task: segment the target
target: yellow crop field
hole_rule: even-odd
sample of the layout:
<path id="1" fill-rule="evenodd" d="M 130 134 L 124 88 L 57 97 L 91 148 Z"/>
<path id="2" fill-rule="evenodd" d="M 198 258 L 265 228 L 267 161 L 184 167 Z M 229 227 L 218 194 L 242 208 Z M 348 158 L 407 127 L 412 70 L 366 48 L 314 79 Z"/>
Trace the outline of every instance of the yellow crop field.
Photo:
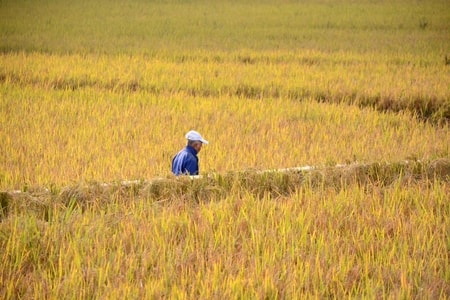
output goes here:
<path id="1" fill-rule="evenodd" d="M 369 105 L 362 109 L 357 105 L 347 106 L 344 99 L 354 94 L 359 86 L 365 95 L 356 95 L 352 101 L 374 97 L 394 80 L 382 74 L 389 63 L 381 64 L 377 80 L 364 75 L 356 80 L 353 74 L 369 70 L 363 62 L 350 67 L 339 66 L 340 72 L 325 70 L 320 64 L 324 56 L 316 58 L 319 67 L 304 66 L 304 56 L 278 57 L 286 62 L 271 63 L 277 57 L 275 52 L 264 62 L 247 65 L 228 56 L 224 58 L 227 62 L 205 61 L 172 62 L 168 59 L 136 57 L 93 57 L 40 55 L 36 54 L 3 55 L 2 62 L 5 75 L 2 100 L 4 129 L 2 133 L 2 151 L 5 155 L 2 184 L 4 188 L 19 188 L 23 185 L 67 184 L 79 180 L 109 180 L 145 178 L 167 175 L 170 171 L 171 156 L 182 146 L 184 133 L 191 129 L 200 128 L 212 141 L 202 154 L 202 170 L 220 172 L 253 168 L 261 169 L 357 162 L 396 161 L 410 158 L 428 160 L 448 156 L 450 136 L 447 125 L 439 126 L 417 118 L 412 108 L 399 109 L 401 113 L 383 112 Z M 448 78 L 431 76 L 437 70 L 429 69 L 429 75 L 411 73 L 421 86 L 419 90 L 435 97 L 429 106 L 436 105 L 436 113 L 447 106 L 441 103 L 449 99 Z M 409 79 L 406 75 L 387 90 L 394 95 L 384 95 L 381 99 L 400 99 L 392 105 L 420 97 L 414 89 L 407 90 Z M 354 81 L 355 87 L 338 85 L 337 81 Z M 339 56 L 328 58 L 340 65 Z M 317 102 L 318 95 L 331 98 L 321 100 Z M 407 74 L 408 65 L 400 68 Z"/>
<path id="2" fill-rule="evenodd" d="M 450 203 L 450 45 L 447 1 L 317 1 L 102 1 L 57 1 L 4 1 L 0 3 L 0 285 L 1 299 L 252 299 L 393 298 L 446 299 L 450 293 L 449 253 Z M 171 175 L 172 157 L 186 144 L 185 133 L 194 128 L 211 142 L 201 148 L 199 178 Z"/>

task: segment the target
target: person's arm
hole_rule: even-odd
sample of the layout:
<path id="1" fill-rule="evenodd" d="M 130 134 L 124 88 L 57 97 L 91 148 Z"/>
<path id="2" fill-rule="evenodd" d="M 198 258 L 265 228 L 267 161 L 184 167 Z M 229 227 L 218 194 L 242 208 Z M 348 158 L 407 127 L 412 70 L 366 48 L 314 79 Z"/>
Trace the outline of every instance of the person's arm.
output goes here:
<path id="1" fill-rule="evenodd" d="M 176 161 L 177 157 L 176 155 L 172 160 L 172 165 L 171 170 L 172 168 L 172 173 L 176 175 L 176 176 L 180 175 L 180 169 L 178 165 L 179 163 Z"/>
<path id="2" fill-rule="evenodd" d="M 188 157 L 187 161 L 186 159 L 186 163 L 185 167 L 183 171 L 187 171 L 188 173 L 188 175 L 198 175 L 199 173 L 198 161 L 193 157 Z"/>

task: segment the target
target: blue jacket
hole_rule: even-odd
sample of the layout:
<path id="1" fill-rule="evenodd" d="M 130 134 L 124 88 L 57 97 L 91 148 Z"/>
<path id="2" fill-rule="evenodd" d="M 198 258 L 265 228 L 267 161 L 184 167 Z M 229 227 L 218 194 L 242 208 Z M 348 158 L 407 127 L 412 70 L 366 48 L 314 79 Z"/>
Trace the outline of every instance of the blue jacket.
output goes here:
<path id="1" fill-rule="evenodd" d="M 198 159 L 196 150 L 188 145 L 183 149 L 173 158 L 172 163 L 172 172 L 176 175 L 198 175 L 199 173 Z"/>

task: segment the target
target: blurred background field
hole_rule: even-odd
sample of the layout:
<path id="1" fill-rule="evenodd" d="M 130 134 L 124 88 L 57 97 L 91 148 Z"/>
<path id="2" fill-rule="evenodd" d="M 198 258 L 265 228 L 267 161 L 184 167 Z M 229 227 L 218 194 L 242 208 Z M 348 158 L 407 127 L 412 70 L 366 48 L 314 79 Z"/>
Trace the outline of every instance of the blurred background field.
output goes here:
<path id="1" fill-rule="evenodd" d="M 410 54 L 429 57 L 448 54 L 448 3 L 444 0 L 421 1 L 401 0 L 393 2 L 384 0 L 374 1 L 369 0 L 355 1 L 338 0 L 272 1 L 148 1 L 141 0 L 127 1 L 62 1 L 1 1 L 1 48 L 3 52 L 18 51 L 31 51 L 57 53 L 152 54 L 162 52 L 186 54 L 193 50 L 222 51 L 239 51 L 243 49 L 262 51 L 311 49 L 328 52 L 376 53 L 381 55 L 392 54 Z"/>
<path id="2" fill-rule="evenodd" d="M 0 259 L 0 298 L 90 299 L 95 298 L 201 298 L 445 298 L 450 294 L 448 266 L 450 146 L 450 8 L 447 1 L 354 1 L 334 0 L 312 1 L 29 1 L 0 1 Z M 171 157 L 185 144 L 184 133 L 195 128 L 211 142 L 200 153 L 201 180 L 177 179 L 170 175 Z M 313 172 L 263 173 L 259 171 L 306 165 L 320 167 Z M 348 164 L 343 168 L 334 168 L 336 164 Z"/>

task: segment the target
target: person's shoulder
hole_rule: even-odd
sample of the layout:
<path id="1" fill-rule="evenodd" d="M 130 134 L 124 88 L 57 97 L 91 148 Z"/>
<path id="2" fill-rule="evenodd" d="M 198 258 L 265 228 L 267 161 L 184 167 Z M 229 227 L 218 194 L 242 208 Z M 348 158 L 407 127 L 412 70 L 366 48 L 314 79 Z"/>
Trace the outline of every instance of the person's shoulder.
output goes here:
<path id="1" fill-rule="evenodd" d="M 187 152 L 185 148 L 182 149 L 178 151 L 178 152 L 174 157 L 174 158 L 178 158 L 183 157 L 187 155 Z"/>

